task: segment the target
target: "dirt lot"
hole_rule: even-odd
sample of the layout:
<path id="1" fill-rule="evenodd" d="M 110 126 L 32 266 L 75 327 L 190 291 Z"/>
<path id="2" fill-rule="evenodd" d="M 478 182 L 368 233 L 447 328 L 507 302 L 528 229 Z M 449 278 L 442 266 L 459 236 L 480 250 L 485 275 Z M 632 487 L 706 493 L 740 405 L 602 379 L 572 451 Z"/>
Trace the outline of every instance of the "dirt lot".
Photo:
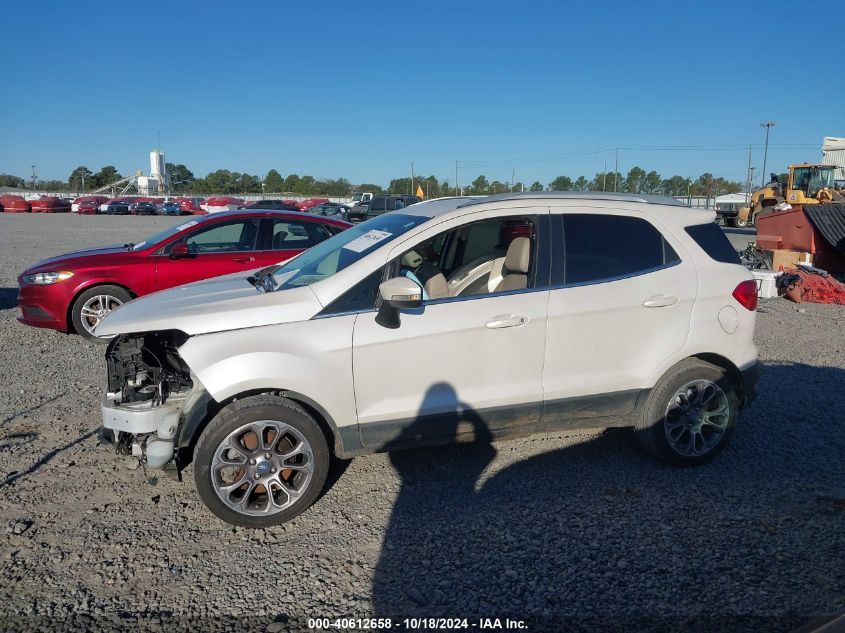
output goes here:
<path id="1" fill-rule="evenodd" d="M 142 471 L 98 444 L 100 386 L 104 379 L 103 348 L 58 332 L 26 328 L 15 321 L 16 276 L 28 263 L 72 249 L 139 239 L 178 219 L 121 217 L 0 215 L 0 629 L 91 629 L 304 630 L 310 617 L 434 616 L 468 617 L 470 627 L 482 617 L 527 619 L 531 630 L 609 630 L 788 631 L 815 616 L 845 608 L 845 308 L 766 301 L 759 307 L 757 339 L 765 369 L 757 402 L 741 416 L 734 442 L 711 464 L 682 471 L 662 465 L 641 452 L 629 430 L 565 433 L 505 443 L 421 450 L 362 458 L 336 467 L 337 482 L 312 509 L 288 525 L 269 531 L 245 531 L 220 523 L 198 502 L 189 470 L 182 484 L 166 479 L 148 486 Z M 730 236 L 739 246 L 751 238 L 740 231 Z"/>

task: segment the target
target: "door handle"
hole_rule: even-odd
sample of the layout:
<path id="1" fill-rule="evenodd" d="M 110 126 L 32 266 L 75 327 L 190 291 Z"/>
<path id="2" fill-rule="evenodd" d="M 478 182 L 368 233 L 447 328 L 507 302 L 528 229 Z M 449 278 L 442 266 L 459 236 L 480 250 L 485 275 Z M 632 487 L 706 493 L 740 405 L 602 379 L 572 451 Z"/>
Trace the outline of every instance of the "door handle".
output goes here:
<path id="1" fill-rule="evenodd" d="M 649 308 L 666 307 L 674 305 L 679 302 L 679 297 L 661 294 L 659 295 L 654 295 L 649 297 L 643 302 L 643 306 Z"/>
<path id="2" fill-rule="evenodd" d="M 240 263 L 245 263 L 255 261 L 255 257 L 240 257 L 238 258 L 234 258 L 233 262 Z"/>
<path id="3" fill-rule="evenodd" d="M 488 329 L 498 329 L 521 326 L 528 322 L 529 318 L 525 316 L 508 314 L 509 315 L 499 315 L 494 317 L 485 324 Z"/>

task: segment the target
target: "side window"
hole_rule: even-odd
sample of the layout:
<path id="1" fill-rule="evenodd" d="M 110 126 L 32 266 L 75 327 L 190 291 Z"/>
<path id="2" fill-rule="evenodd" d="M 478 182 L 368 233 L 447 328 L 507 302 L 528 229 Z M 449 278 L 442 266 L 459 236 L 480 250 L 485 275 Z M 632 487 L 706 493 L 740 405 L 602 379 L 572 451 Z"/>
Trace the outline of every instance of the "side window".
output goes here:
<path id="1" fill-rule="evenodd" d="M 300 249 L 306 249 L 328 238 L 332 235 L 321 225 L 317 223 L 286 220 L 274 220 L 271 246 L 271 250 Z"/>
<path id="2" fill-rule="evenodd" d="M 383 269 L 379 269 L 354 286 L 344 294 L 339 297 L 322 311 L 321 315 L 329 315 L 368 310 L 375 309 L 376 301 L 378 294 L 378 288 L 382 280 L 383 274 Z"/>
<path id="3" fill-rule="evenodd" d="M 637 274 L 679 261 L 678 255 L 654 226 L 644 219 L 625 216 L 590 214 L 565 214 L 563 218 L 564 244 L 564 284 L 572 284 L 594 282 Z"/>
<path id="4" fill-rule="evenodd" d="M 369 208 L 370 211 L 387 211 L 387 199 L 384 197 L 375 197 L 370 201 Z"/>
<path id="5" fill-rule="evenodd" d="M 715 223 L 711 222 L 706 224 L 694 225 L 685 227 L 685 230 L 702 249 L 713 259 L 719 262 L 740 264 L 741 261 L 737 252 L 733 247 L 722 230 Z"/>
<path id="6" fill-rule="evenodd" d="M 537 216 L 511 217 L 480 220 L 440 234 L 421 243 L 401 255 L 397 263 L 401 274 L 417 282 L 423 287 L 424 301 L 487 294 L 534 287 L 534 278 L 537 240 L 536 236 Z"/>
<path id="7" fill-rule="evenodd" d="M 181 240 L 177 240 L 173 244 L 183 242 L 187 243 L 190 251 L 197 254 L 248 251 L 255 250 L 256 241 L 258 233 L 258 220 L 248 219 L 215 224 L 194 231 Z M 168 254 L 172 245 L 171 243 L 163 253 Z"/>

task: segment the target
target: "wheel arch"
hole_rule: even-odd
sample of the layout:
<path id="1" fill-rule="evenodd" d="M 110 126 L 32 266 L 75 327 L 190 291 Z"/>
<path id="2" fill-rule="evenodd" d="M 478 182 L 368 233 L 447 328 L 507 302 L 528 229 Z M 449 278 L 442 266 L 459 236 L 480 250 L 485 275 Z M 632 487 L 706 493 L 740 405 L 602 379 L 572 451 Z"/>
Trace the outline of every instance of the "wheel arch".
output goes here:
<path id="1" fill-rule="evenodd" d="M 67 307 L 65 315 L 66 323 L 66 329 L 68 333 L 78 333 L 73 323 L 72 314 L 73 308 L 80 295 L 87 291 L 100 286 L 113 286 L 121 288 L 127 292 L 133 299 L 137 298 L 138 294 L 125 284 L 116 282 L 95 281 L 78 288 L 70 300 Z"/>
<path id="2" fill-rule="evenodd" d="M 199 399 L 197 405 L 185 414 L 184 420 L 179 427 L 177 439 L 177 448 L 179 452 L 179 468 L 185 467 L 192 460 L 194 448 L 203 431 L 217 414 L 231 403 L 248 397 L 260 395 L 272 395 L 288 399 L 303 408 L 317 423 L 331 449 L 332 454 L 339 458 L 347 458 L 365 453 L 360 441 L 357 424 L 341 429 L 329 413 L 316 401 L 301 393 L 275 387 L 249 389 L 218 402 L 205 392 L 204 396 Z"/>
<path id="3" fill-rule="evenodd" d="M 688 358 L 694 358 L 716 366 L 724 370 L 731 381 L 735 386 L 740 400 L 740 406 L 744 406 L 747 394 L 742 373 L 734 363 L 725 357 L 715 353 L 697 353 Z"/>

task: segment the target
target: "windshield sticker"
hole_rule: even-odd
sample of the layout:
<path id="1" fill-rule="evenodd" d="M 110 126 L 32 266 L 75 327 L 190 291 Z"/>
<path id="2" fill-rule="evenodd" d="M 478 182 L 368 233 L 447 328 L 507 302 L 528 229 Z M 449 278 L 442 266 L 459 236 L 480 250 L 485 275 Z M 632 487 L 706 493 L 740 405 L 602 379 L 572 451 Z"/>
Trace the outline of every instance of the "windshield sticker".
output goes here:
<path id="1" fill-rule="evenodd" d="M 342 248 L 360 253 L 368 249 L 391 236 L 393 235 L 388 232 L 376 230 L 371 230 L 347 244 Z"/>
<path id="2" fill-rule="evenodd" d="M 185 223 L 177 227 L 177 231 L 182 231 L 195 225 L 198 224 L 198 221 L 193 221 L 193 220 Z"/>

